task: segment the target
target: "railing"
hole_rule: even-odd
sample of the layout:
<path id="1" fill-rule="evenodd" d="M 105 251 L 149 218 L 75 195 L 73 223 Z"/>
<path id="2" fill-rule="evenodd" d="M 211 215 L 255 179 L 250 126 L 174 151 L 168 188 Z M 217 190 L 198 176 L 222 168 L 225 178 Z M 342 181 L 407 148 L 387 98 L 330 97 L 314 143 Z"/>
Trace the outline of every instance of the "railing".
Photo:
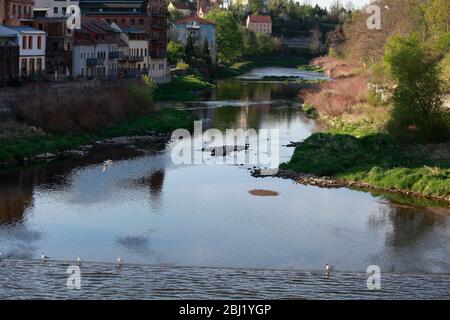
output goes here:
<path id="1" fill-rule="evenodd" d="M 165 51 L 158 52 L 156 51 L 150 51 L 150 56 L 154 58 L 162 58 L 167 57 L 167 52 Z"/>
<path id="2" fill-rule="evenodd" d="M 94 66 L 98 65 L 98 61 L 97 58 L 87 58 L 86 61 L 86 66 Z"/>
<path id="3" fill-rule="evenodd" d="M 142 62 L 144 61 L 144 57 L 142 56 L 129 56 L 128 59 L 129 62 Z"/>
<path id="4" fill-rule="evenodd" d="M 110 52 L 109 53 L 109 59 L 118 59 L 122 53 L 123 56 L 123 53 L 118 51 L 112 51 Z"/>

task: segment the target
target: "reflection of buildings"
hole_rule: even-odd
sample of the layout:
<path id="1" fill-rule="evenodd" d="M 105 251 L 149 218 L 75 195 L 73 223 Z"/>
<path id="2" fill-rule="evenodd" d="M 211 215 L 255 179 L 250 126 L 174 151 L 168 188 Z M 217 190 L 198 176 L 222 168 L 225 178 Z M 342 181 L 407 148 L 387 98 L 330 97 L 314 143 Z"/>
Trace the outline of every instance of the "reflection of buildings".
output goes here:
<path id="1" fill-rule="evenodd" d="M 25 173 L 13 174 L 6 173 L 1 175 L 2 184 L 0 186 L 0 224 L 6 223 L 5 224 L 22 221 L 24 218 L 24 213 L 27 207 L 28 207 L 32 204 L 33 186 L 33 182 L 34 178 L 32 174 Z"/>

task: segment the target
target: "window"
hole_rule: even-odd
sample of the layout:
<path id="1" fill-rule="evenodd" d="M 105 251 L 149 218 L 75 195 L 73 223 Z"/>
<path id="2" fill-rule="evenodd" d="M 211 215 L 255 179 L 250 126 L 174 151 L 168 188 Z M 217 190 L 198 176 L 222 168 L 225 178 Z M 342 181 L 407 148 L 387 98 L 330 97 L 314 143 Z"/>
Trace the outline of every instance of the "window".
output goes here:
<path id="1" fill-rule="evenodd" d="M 33 38 L 34 37 L 30 36 L 28 38 L 28 49 L 31 50 L 33 49 Z"/>
<path id="2" fill-rule="evenodd" d="M 38 72 L 39 70 L 39 73 L 42 69 L 42 60 L 41 58 L 37 58 L 36 63 L 36 68 Z"/>
<path id="3" fill-rule="evenodd" d="M 38 50 L 42 49 L 42 36 L 38 36 L 37 39 L 37 49 L 40 49 Z"/>
<path id="4" fill-rule="evenodd" d="M 131 25 L 135 25 L 135 20 L 134 19 L 130 19 L 130 23 Z"/>
<path id="5" fill-rule="evenodd" d="M 58 14 L 58 7 L 54 7 L 53 9 L 53 13 L 56 14 Z"/>
<path id="6" fill-rule="evenodd" d="M 66 7 L 62 7 L 62 14 L 65 15 L 66 15 Z"/>
<path id="7" fill-rule="evenodd" d="M 144 23 L 144 19 L 139 19 L 139 25 L 143 25 Z"/>
<path id="8" fill-rule="evenodd" d="M 28 42 L 27 38 L 28 38 L 27 36 L 23 36 L 22 39 L 22 48 L 25 50 L 27 50 L 27 46 Z"/>

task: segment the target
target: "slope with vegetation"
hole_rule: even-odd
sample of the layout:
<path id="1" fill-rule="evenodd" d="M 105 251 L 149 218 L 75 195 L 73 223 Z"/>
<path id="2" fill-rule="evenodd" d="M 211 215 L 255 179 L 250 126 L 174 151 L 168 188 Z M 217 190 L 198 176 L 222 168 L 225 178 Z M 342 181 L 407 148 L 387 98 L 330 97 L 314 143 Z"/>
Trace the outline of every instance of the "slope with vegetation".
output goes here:
<path id="1" fill-rule="evenodd" d="M 381 30 L 368 30 L 365 24 L 367 17 L 363 12 L 357 11 L 336 31 L 343 33 L 345 41 L 334 35 L 339 41 L 331 44 L 333 56 L 315 60 L 336 79 L 302 95 L 308 110 L 314 108 L 319 120 L 328 130 L 323 133 L 314 134 L 297 147 L 291 160 L 280 167 L 292 171 L 339 178 L 346 183 L 362 183 L 372 188 L 409 193 L 450 200 L 450 111 L 444 104 L 445 95 L 449 93 L 448 73 L 443 72 L 448 66 L 450 43 L 449 39 L 450 3 L 445 0 L 382 0 L 377 2 L 383 9 L 383 26 Z"/>

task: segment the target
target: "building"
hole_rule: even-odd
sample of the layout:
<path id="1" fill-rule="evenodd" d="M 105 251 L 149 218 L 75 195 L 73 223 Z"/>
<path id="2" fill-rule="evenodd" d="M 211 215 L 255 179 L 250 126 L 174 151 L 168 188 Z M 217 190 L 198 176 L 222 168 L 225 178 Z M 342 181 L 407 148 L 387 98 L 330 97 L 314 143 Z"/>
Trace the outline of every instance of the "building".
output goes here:
<path id="1" fill-rule="evenodd" d="M 5 86 L 8 81 L 19 78 L 19 47 L 17 34 L 11 30 L 0 25 L 0 86 Z"/>
<path id="2" fill-rule="evenodd" d="M 112 27 L 120 32 L 121 43 L 118 43 L 120 53 L 119 58 L 119 68 L 121 71 L 125 70 L 132 73 L 141 73 L 148 74 L 150 62 L 150 56 L 148 50 L 149 46 L 148 33 L 139 29 L 132 27 L 125 27 L 121 28 L 116 24 L 112 22 L 111 27 Z"/>
<path id="3" fill-rule="evenodd" d="M 104 19 L 104 20 L 109 23 L 115 22 L 118 26 L 123 27 L 131 26 L 145 31 L 149 31 L 149 18 L 147 14 L 147 4 L 146 0 L 105 0 L 107 1 L 99 0 L 80 0 L 79 4 L 82 15 Z"/>
<path id="4" fill-rule="evenodd" d="M 2 7 L 0 10 L 0 24 L 5 25 L 19 26 L 23 24 L 22 22 L 32 20 L 32 9 L 34 2 L 33 0 L 0 0 Z"/>
<path id="5" fill-rule="evenodd" d="M 38 12 L 41 14 L 38 16 L 42 16 L 50 18 L 58 17 L 62 17 L 66 16 L 66 13 L 68 6 L 75 5 L 79 6 L 79 1 L 77 0 L 34 0 L 34 5 L 33 9 L 34 13 L 34 17 L 37 17 L 36 13 Z"/>
<path id="6" fill-rule="evenodd" d="M 253 31 L 255 32 L 259 32 L 267 34 L 271 34 L 272 32 L 272 21 L 270 16 L 255 16 L 249 15 L 247 19 L 246 25 L 248 29 Z"/>
<path id="7" fill-rule="evenodd" d="M 48 75 L 50 75 L 52 80 L 66 79 L 72 75 L 72 62 L 73 36 L 73 31 L 67 28 L 66 23 L 66 17 L 45 17 L 35 16 L 30 25 L 36 29 L 44 31 L 46 34 L 46 55 L 45 68 Z"/>
<path id="8" fill-rule="evenodd" d="M 19 52 L 19 76 L 32 79 L 42 75 L 45 69 L 46 39 L 46 34 L 44 31 L 33 28 L 29 26 L 5 26 L 14 32 L 18 38 Z"/>
<path id="9" fill-rule="evenodd" d="M 168 39 L 167 35 L 168 27 L 168 19 L 167 0 L 148 0 L 147 11 L 150 21 L 150 30 L 149 34 L 150 38 L 150 46 L 149 50 L 151 58 L 150 65 L 150 74 L 157 82 L 162 83 L 170 81 L 170 72 L 167 60 L 167 45 Z"/>
<path id="10" fill-rule="evenodd" d="M 168 11 L 171 13 L 177 12 L 180 14 L 177 16 L 186 16 L 191 15 L 191 8 L 189 4 L 181 2 L 171 2 L 168 6 Z"/>
<path id="11" fill-rule="evenodd" d="M 173 24 L 173 29 L 177 42 L 184 43 L 182 44 L 186 46 L 189 35 L 193 39 L 194 43 L 197 47 L 201 47 L 204 44 L 205 38 L 208 43 L 210 53 L 213 63 L 217 62 L 216 61 L 216 26 L 214 22 L 195 16 L 188 16 L 190 17 L 185 17 L 178 20 Z"/>
<path id="12" fill-rule="evenodd" d="M 74 34 L 73 53 L 72 57 L 73 77 L 103 78 L 108 77 L 117 78 L 119 71 L 119 51 L 118 44 L 120 40 L 120 32 L 110 26 L 105 20 L 89 17 L 82 17 L 81 22 L 81 29 L 75 30 Z"/>

